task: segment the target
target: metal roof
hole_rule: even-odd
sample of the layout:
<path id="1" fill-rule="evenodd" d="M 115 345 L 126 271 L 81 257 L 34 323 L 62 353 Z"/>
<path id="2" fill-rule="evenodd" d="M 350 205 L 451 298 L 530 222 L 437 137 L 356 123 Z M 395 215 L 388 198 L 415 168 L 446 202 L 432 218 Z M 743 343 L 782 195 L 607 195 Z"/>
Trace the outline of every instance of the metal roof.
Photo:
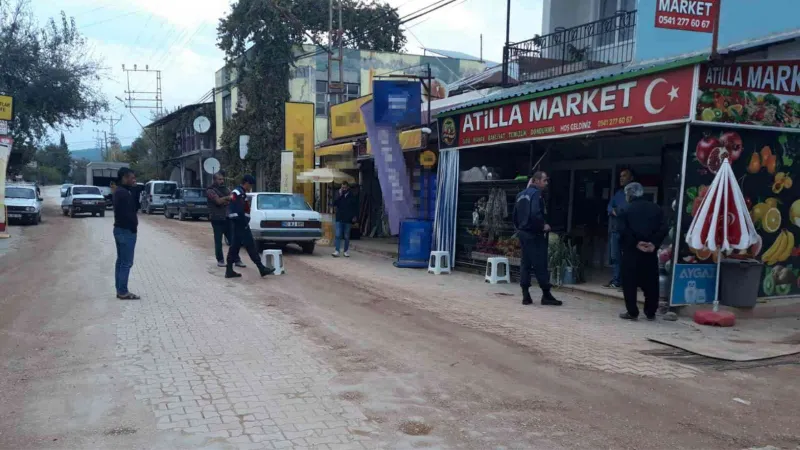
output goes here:
<path id="1" fill-rule="evenodd" d="M 462 52 L 449 50 L 424 47 L 423 49 L 429 52 L 449 58 L 466 60 L 470 60 L 480 62 L 485 62 L 492 65 L 496 65 L 498 64 L 493 62 L 482 60 L 478 57 Z"/>
<path id="2" fill-rule="evenodd" d="M 680 66 L 700 63 L 708 60 L 710 53 L 703 51 L 699 51 L 662 59 L 637 62 L 627 65 L 616 65 L 589 71 L 580 72 L 534 83 L 526 83 L 497 91 L 485 97 L 459 104 L 439 112 L 440 115 L 448 115 L 453 112 L 489 104 L 546 91 L 589 83 L 604 79 L 642 72 L 654 72 Z M 800 38 L 800 28 L 728 45 L 718 50 L 719 54 L 730 54 L 749 51 L 756 48 L 794 40 Z"/>

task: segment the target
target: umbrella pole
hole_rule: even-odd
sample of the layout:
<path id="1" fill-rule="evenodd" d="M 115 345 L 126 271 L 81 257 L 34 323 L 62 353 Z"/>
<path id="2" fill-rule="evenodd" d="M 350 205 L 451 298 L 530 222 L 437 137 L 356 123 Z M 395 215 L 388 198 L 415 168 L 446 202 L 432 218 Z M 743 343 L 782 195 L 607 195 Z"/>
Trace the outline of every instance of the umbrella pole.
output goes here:
<path id="1" fill-rule="evenodd" d="M 722 252 L 718 250 L 717 253 L 717 271 L 715 283 L 715 298 L 713 304 L 713 311 L 718 313 L 719 307 L 719 290 L 721 274 L 721 260 Z"/>

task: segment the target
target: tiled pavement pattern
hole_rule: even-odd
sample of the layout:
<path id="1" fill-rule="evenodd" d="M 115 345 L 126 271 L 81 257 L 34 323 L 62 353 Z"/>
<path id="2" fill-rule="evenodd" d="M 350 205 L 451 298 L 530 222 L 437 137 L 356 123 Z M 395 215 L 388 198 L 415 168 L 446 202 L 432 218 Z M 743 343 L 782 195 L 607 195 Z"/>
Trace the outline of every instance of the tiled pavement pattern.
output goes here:
<path id="1" fill-rule="evenodd" d="M 519 286 L 506 284 L 490 285 L 482 282 L 484 277 L 459 272 L 437 276 L 428 274 L 423 270 L 397 270 L 388 259 L 357 253 L 346 262 L 349 277 L 363 289 L 372 290 L 378 295 L 392 294 L 392 298 L 432 312 L 447 320 L 504 337 L 540 352 L 555 361 L 573 366 L 608 372 L 669 379 L 694 377 L 700 373 L 697 368 L 642 354 L 641 350 L 664 348 L 645 339 L 649 336 L 690 332 L 687 322 L 627 322 L 616 317 L 625 308 L 621 302 L 610 302 L 578 297 L 565 292 L 556 292 L 556 297 L 565 301 L 563 307 L 543 307 L 538 305 L 537 288 L 531 290 L 536 303 L 530 307 L 521 307 Z M 306 258 L 299 261 L 316 269 L 336 274 L 342 271 L 342 262 L 331 258 Z"/>
<path id="2" fill-rule="evenodd" d="M 187 248 L 174 238 L 155 231 L 145 222 L 140 229 L 131 288 L 144 299 L 128 303 L 117 325 L 117 355 L 123 359 L 120 369 L 134 385 L 137 399 L 151 406 L 159 430 L 172 430 L 207 437 L 209 443 L 230 444 L 241 449 L 362 449 L 375 447 L 369 436 L 373 432 L 359 408 L 332 395 L 328 383 L 335 375 L 334 370 L 311 355 L 316 346 L 296 331 L 289 318 L 272 311 L 262 314 L 243 305 L 236 297 L 243 294 L 236 284 L 226 282 L 218 269 L 208 270 L 206 255 Z M 251 278 L 236 283 L 270 282 Z"/>

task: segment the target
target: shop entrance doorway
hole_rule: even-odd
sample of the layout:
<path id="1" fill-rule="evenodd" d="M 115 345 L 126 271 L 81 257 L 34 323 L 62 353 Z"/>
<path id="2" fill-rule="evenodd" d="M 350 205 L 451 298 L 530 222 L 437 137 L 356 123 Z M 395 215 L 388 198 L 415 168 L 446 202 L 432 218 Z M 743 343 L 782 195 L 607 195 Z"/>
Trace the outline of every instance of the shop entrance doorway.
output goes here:
<path id="1" fill-rule="evenodd" d="M 571 234 L 573 241 L 578 247 L 585 267 L 604 267 L 607 261 L 606 254 L 609 218 L 607 212 L 607 206 L 614 189 L 612 183 L 613 171 L 610 167 L 602 169 L 576 170 L 574 176 L 572 213 Z"/>

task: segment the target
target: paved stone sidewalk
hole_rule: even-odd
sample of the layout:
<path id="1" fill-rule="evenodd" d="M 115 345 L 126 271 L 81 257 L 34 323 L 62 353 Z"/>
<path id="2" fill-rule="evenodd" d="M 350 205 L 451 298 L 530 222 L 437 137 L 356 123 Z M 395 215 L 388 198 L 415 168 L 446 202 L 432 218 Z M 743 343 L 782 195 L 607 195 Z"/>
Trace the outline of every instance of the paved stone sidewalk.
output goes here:
<path id="1" fill-rule="evenodd" d="M 616 316 L 625 308 L 621 303 L 594 300 L 563 292 L 555 292 L 556 297 L 565 301 L 563 307 L 542 307 L 537 302 L 531 307 L 521 307 L 519 286 L 512 284 L 491 285 L 482 282 L 482 277 L 462 272 L 438 276 L 427 274 L 425 270 L 396 269 L 388 259 L 355 252 L 346 262 L 332 258 L 318 258 L 297 260 L 314 268 L 335 274 L 341 272 L 344 264 L 351 280 L 382 295 L 389 293 L 395 299 L 435 313 L 446 319 L 467 326 L 487 331 L 537 350 L 556 361 L 573 366 L 608 372 L 660 378 L 691 378 L 700 373 L 699 369 L 641 353 L 642 350 L 651 350 L 664 347 L 646 341 L 647 336 L 685 331 L 688 324 L 660 321 L 653 323 L 642 320 L 637 322 L 623 321 Z M 538 291 L 534 288 L 531 293 L 536 296 Z"/>
<path id="2" fill-rule="evenodd" d="M 209 444 L 229 444 L 242 449 L 355 449 L 374 448 L 376 444 L 369 437 L 374 431 L 358 407 L 334 397 L 328 384 L 336 372 L 312 355 L 317 346 L 297 331 L 289 318 L 271 310 L 264 314 L 246 307 L 239 298 L 247 295 L 242 286 L 248 283 L 270 283 L 253 277 L 254 268 L 244 269 L 251 278 L 228 283 L 222 276 L 222 271 L 209 268 L 206 256 L 144 222 L 140 228 L 134 269 L 132 273 L 131 290 L 140 294 L 143 300 L 129 302 L 117 327 L 117 355 L 123 358 L 119 368 L 135 387 L 137 399 L 151 406 L 158 429 L 177 431 L 206 437 Z M 113 243 L 107 233 L 103 233 L 104 249 L 113 253 Z"/>

